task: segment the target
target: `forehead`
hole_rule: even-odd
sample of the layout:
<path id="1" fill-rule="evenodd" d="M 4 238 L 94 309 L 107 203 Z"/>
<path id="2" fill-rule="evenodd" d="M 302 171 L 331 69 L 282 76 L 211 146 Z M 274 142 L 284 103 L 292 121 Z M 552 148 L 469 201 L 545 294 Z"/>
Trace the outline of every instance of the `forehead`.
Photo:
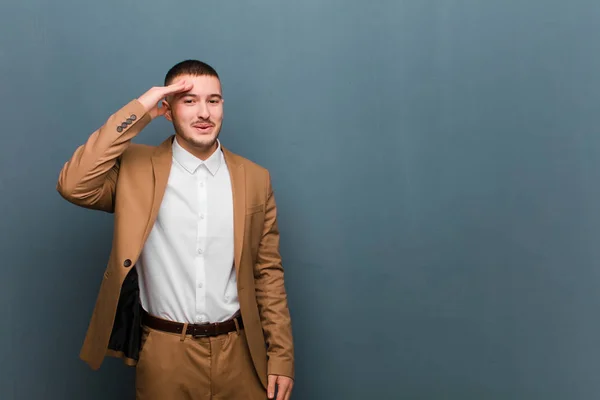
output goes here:
<path id="1" fill-rule="evenodd" d="M 188 82 L 194 84 L 191 90 L 186 93 L 201 96 L 207 96 L 216 94 L 221 95 L 221 87 L 220 80 L 213 76 L 203 75 L 199 76 L 189 75 L 181 75 L 174 78 L 172 83 L 175 83 L 184 80 Z"/>

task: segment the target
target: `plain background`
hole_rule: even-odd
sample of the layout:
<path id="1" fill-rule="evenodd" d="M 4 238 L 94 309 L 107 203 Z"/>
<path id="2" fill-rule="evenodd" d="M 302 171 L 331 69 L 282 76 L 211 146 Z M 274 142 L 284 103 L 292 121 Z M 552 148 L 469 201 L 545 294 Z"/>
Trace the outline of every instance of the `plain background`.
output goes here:
<path id="1" fill-rule="evenodd" d="M 133 370 L 110 358 L 97 373 L 77 359 L 110 249 L 112 216 L 71 206 L 54 190 L 59 170 L 75 149 L 116 110 L 154 85 L 160 85 L 167 70 L 182 59 L 197 58 L 212 64 L 222 76 L 225 99 L 223 145 L 271 169 L 279 211 L 282 245 L 297 354 L 297 380 L 294 399 L 462 399 L 587 400 L 600 398 L 600 268 L 600 169 L 598 125 L 600 112 L 600 1 L 332 0 L 282 1 L 120 1 L 19 0 L 0 4 L 0 207 L 2 211 L 0 235 L 0 386 L 2 399 L 133 399 Z M 156 145 L 173 132 L 166 120 L 153 122 L 135 141 Z"/>

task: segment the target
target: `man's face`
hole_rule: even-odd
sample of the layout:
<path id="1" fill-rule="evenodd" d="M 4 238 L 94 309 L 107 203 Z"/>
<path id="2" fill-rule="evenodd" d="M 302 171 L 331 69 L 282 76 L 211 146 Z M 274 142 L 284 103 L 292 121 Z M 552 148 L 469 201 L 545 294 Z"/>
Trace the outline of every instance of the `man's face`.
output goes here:
<path id="1" fill-rule="evenodd" d="M 170 84 L 183 80 L 194 85 L 189 91 L 169 96 L 162 104 L 166 109 L 165 117 L 173 123 L 180 144 L 189 151 L 202 158 L 210 155 L 216 148 L 216 142 L 222 125 L 223 113 L 223 102 L 219 78 L 205 75 L 200 76 L 182 75 L 176 77 Z"/>

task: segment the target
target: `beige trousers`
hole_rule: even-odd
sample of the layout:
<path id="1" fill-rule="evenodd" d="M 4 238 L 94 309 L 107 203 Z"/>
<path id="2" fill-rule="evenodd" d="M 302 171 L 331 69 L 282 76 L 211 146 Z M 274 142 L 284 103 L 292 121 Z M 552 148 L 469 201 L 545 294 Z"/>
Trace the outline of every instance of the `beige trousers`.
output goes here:
<path id="1" fill-rule="evenodd" d="M 136 368 L 136 400 L 267 400 L 266 392 L 255 371 L 248 348 L 244 329 L 215 337 L 197 338 L 191 336 L 164 332 L 143 326 L 142 346 L 139 361 Z"/>

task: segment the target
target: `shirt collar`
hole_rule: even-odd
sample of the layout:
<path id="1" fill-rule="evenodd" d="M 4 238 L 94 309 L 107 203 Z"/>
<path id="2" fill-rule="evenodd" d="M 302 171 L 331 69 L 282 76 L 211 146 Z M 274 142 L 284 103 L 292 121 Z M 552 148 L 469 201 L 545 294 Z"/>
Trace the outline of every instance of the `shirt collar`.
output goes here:
<path id="1" fill-rule="evenodd" d="M 203 161 L 190 153 L 179 144 L 176 137 L 174 138 L 172 147 L 173 157 L 183 168 L 191 174 L 194 174 L 200 166 L 204 164 L 210 173 L 214 176 L 218 170 L 223 161 L 223 155 L 221 149 L 220 141 L 217 138 L 217 148 L 210 157 Z"/>

